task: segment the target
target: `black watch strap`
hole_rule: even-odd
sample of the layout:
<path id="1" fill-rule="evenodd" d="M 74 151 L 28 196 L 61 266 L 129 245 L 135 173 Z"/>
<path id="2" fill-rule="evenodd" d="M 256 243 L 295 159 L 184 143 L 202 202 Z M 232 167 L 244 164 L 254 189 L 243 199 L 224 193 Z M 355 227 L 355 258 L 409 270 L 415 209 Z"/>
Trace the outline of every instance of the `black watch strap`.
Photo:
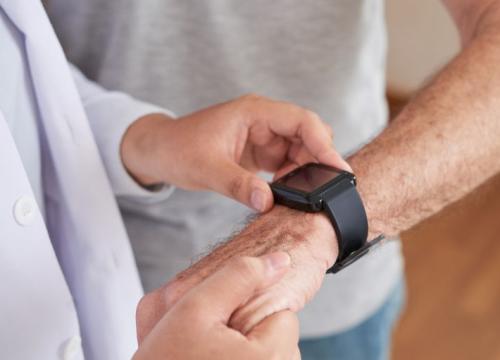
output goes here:
<path id="1" fill-rule="evenodd" d="M 367 216 L 361 199 L 356 189 L 354 179 L 346 179 L 336 186 L 336 191 L 329 196 L 325 198 L 323 206 L 332 223 L 336 233 L 338 242 L 339 250 L 337 261 L 327 272 L 337 272 L 367 253 L 372 244 L 367 242 L 368 228 Z"/>

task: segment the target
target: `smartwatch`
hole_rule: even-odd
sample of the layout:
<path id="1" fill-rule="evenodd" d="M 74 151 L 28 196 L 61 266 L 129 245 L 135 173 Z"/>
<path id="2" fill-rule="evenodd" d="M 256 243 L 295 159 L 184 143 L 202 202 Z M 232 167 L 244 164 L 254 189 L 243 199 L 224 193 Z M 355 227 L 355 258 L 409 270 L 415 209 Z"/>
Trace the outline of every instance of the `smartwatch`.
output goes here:
<path id="1" fill-rule="evenodd" d="M 272 183 L 271 187 L 276 203 L 305 212 L 325 212 L 332 224 L 337 237 L 339 250 L 338 257 L 335 263 L 327 272 L 336 273 L 354 262 L 369 252 L 372 247 L 383 239 L 382 235 L 371 241 L 367 242 L 368 226 L 366 213 L 360 196 L 356 189 L 356 176 L 349 172 L 325 165 L 314 163 L 309 163 L 295 169 Z"/>

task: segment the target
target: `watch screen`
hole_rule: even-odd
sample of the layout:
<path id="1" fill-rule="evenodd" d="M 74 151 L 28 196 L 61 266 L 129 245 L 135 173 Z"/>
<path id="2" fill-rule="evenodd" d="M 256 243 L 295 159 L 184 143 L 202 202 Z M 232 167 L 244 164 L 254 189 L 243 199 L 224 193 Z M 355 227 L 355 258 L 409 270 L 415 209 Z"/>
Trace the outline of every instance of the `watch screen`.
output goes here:
<path id="1" fill-rule="evenodd" d="M 305 166 L 297 169 L 277 181 L 277 183 L 282 184 L 290 188 L 306 192 L 311 192 L 337 177 L 341 173 L 328 167 L 316 164 L 309 164 Z"/>

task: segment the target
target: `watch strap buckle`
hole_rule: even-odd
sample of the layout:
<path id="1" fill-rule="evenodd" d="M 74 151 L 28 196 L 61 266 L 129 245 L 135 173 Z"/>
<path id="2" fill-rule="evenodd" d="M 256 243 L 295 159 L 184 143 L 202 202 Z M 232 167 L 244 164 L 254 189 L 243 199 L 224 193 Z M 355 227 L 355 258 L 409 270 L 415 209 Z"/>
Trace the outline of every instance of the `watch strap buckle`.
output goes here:
<path id="1" fill-rule="evenodd" d="M 350 265 L 358 260 L 369 252 L 376 248 L 380 245 L 384 243 L 386 239 L 384 235 L 382 234 L 371 241 L 367 242 L 359 249 L 352 252 L 343 259 L 338 259 L 335 263 L 331 268 L 327 270 L 327 273 L 336 273 Z"/>

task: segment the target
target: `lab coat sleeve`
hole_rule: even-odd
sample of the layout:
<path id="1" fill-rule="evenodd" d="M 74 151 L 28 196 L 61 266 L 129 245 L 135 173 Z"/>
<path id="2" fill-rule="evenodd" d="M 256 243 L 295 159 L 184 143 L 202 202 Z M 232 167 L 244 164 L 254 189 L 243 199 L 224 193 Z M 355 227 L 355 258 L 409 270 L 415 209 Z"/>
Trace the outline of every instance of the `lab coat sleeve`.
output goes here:
<path id="1" fill-rule="evenodd" d="M 155 189 L 148 189 L 140 185 L 132 178 L 123 165 L 120 154 L 120 144 L 127 129 L 134 121 L 145 115 L 155 113 L 163 113 L 173 118 L 175 116 L 169 111 L 161 108 L 135 99 L 121 92 L 107 90 L 86 78 L 75 66 L 71 65 L 72 72 L 86 113 L 115 195 L 126 200 L 153 202 L 165 200 L 175 188 L 170 185 L 163 185 Z"/>

